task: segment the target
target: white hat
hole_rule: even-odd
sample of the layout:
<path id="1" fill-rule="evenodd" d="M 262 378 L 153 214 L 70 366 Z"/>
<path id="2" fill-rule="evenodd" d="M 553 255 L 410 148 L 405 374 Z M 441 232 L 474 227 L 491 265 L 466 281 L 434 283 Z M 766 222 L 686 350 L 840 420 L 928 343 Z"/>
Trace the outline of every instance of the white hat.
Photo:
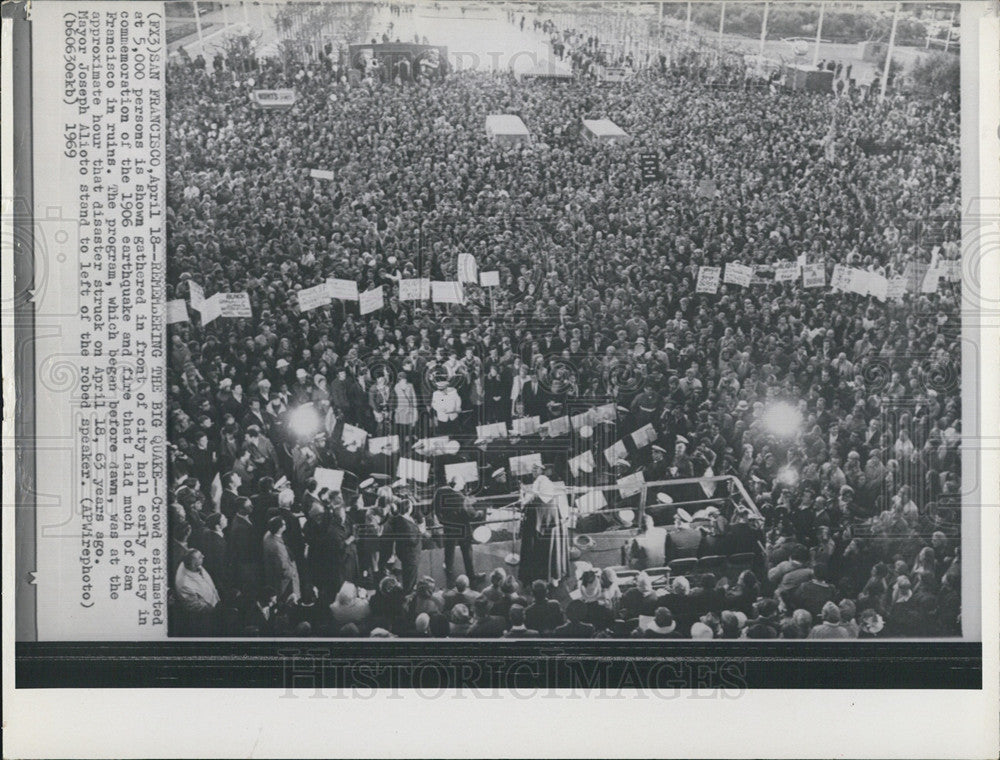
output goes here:
<path id="1" fill-rule="evenodd" d="M 279 358 L 276 363 L 276 368 L 279 370 L 283 369 L 289 366 L 289 364 L 287 360 L 283 358 Z"/>
<path id="2" fill-rule="evenodd" d="M 676 512 L 676 517 L 680 518 L 684 522 L 691 522 L 693 518 L 689 512 L 682 508 L 678 508 Z"/>
<path id="3" fill-rule="evenodd" d="M 223 378 L 219 384 L 220 389 L 227 389 L 231 388 L 233 383 L 231 378 Z"/>
<path id="4" fill-rule="evenodd" d="M 372 476 L 359 483 L 359 489 L 367 489 L 375 485 L 375 480 Z"/>
<path id="5" fill-rule="evenodd" d="M 506 469 L 502 467 L 493 471 L 491 475 L 492 478 L 495 479 L 502 477 L 506 474 Z"/>
<path id="6" fill-rule="evenodd" d="M 581 438 L 590 438 L 593 434 L 593 428 L 588 425 L 584 425 L 580 427 L 578 432 Z"/>
<path id="7" fill-rule="evenodd" d="M 659 492 L 656 496 L 657 501 L 663 504 L 668 504 L 673 503 L 673 499 L 665 492 Z"/>

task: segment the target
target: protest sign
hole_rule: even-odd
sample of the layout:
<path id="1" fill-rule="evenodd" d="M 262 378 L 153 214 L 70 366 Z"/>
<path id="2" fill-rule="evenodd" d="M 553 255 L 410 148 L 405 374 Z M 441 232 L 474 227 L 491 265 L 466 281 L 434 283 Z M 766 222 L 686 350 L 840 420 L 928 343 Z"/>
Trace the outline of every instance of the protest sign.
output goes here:
<path id="1" fill-rule="evenodd" d="M 396 474 L 397 478 L 412 480 L 423 483 L 428 482 L 430 471 L 430 463 L 403 457 L 398 462 Z"/>
<path id="2" fill-rule="evenodd" d="M 867 272 L 867 289 L 868 293 L 883 302 L 888 298 L 888 279 L 883 275 L 877 272 Z"/>
<path id="3" fill-rule="evenodd" d="M 776 283 L 781 282 L 790 282 L 797 279 L 799 267 L 796 263 L 792 262 L 783 261 L 774 264 L 774 280 Z"/>
<path id="4" fill-rule="evenodd" d="M 460 478 L 467 483 L 479 481 L 479 474 L 476 462 L 458 462 L 456 463 L 446 464 L 444 468 L 446 480 L 450 482 L 453 478 Z"/>
<path id="5" fill-rule="evenodd" d="M 310 170 L 310 176 L 315 179 L 332 180 L 334 179 L 334 175 L 333 171 L 327 170 L 315 169 Z"/>
<path id="6" fill-rule="evenodd" d="M 825 286 L 825 265 L 822 263 L 805 264 L 802 268 L 803 287 L 807 288 Z"/>
<path id="7" fill-rule="evenodd" d="M 638 471 L 617 480 L 616 484 L 621 495 L 624 498 L 640 493 L 643 489 L 645 481 L 642 471 Z"/>
<path id="8" fill-rule="evenodd" d="M 378 287 L 359 294 L 359 310 L 361 315 L 363 315 L 377 311 L 383 308 L 384 304 L 384 299 L 383 286 Z"/>
<path id="9" fill-rule="evenodd" d="M 300 312 L 304 312 L 330 304 L 330 298 L 329 289 L 325 282 L 315 286 L 298 291 L 298 300 Z"/>
<path id="10" fill-rule="evenodd" d="M 906 264 L 903 274 L 907 282 L 907 290 L 910 292 L 920 292 L 927 273 L 929 269 L 929 264 L 925 262 L 915 262 L 911 261 Z"/>
<path id="11" fill-rule="evenodd" d="M 701 266 L 698 271 L 696 286 L 696 293 L 700 293 L 717 294 L 720 282 L 721 268 L 714 266 Z"/>
<path id="12" fill-rule="evenodd" d="M 724 282 L 728 284 L 735 284 L 744 287 L 748 287 L 754 274 L 753 268 L 742 264 L 729 262 L 725 265 Z"/>
<path id="13" fill-rule="evenodd" d="M 248 293 L 244 292 L 239 292 L 235 293 L 219 293 L 212 297 L 219 299 L 220 316 L 224 318 L 248 318 L 252 317 L 252 310 Z"/>
<path id="14" fill-rule="evenodd" d="M 314 472 L 313 477 L 316 481 L 319 488 L 327 488 L 331 491 L 340 492 L 344 475 L 344 470 L 332 469 L 317 467 Z"/>
<path id="15" fill-rule="evenodd" d="M 453 281 L 432 281 L 431 286 L 432 300 L 436 303 L 441 303 L 464 304 L 464 290 L 461 282 Z"/>
<path id="16" fill-rule="evenodd" d="M 326 282 L 331 299 L 350 301 L 357 301 L 359 297 L 358 287 L 356 282 L 352 280 L 333 278 L 328 278 Z"/>
<path id="17" fill-rule="evenodd" d="M 457 280 L 460 282 L 466 282 L 474 284 L 478 282 L 478 269 L 476 260 L 473 255 L 465 253 L 459 253 L 457 261 Z"/>
<path id="18" fill-rule="evenodd" d="M 840 264 L 835 264 L 830 284 L 831 288 L 843 291 L 847 291 L 850 286 L 852 277 L 850 268 Z"/>
<path id="19" fill-rule="evenodd" d="M 399 301 L 426 300 L 430 298 L 431 291 L 430 278 L 399 279 Z"/>
<path id="20" fill-rule="evenodd" d="M 400 449 L 400 440 L 398 435 L 378 437 L 369 439 L 368 444 L 369 453 L 374 455 L 381 454 L 390 454 L 397 453 Z"/>
<path id="21" fill-rule="evenodd" d="M 887 299 L 902 303 L 907 287 L 907 281 L 905 276 L 901 275 L 897 275 L 888 281 L 887 294 Z"/>
<path id="22" fill-rule="evenodd" d="M 512 476 L 516 477 L 520 475 L 524 475 L 531 474 L 534 466 L 543 466 L 541 455 L 540 453 L 534 453 L 525 455 L 512 457 L 509 458 L 509 463 Z"/>
<path id="23" fill-rule="evenodd" d="M 189 317 L 187 309 L 186 302 L 182 299 L 176 299 L 166 302 L 166 325 L 189 321 Z"/>
<path id="24" fill-rule="evenodd" d="M 192 280 L 188 280 L 189 291 L 190 295 L 190 305 L 195 309 L 200 311 L 202 303 L 206 300 L 202 286 Z"/>
<path id="25" fill-rule="evenodd" d="M 483 287 L 498 287 L 500 284 L 500 275 L 499 271 L 494 270 L 492 271 L 484 271 L 479 274 L 479 284 Z"/>
<path id="26" fill-rule="evenodd" d="M 199 307 L 201 315 L 201 322 L 202 326 L 206 326 L 221 316 L 221 305 L 218 293 L 202 301 Z"/>
<path id="27" fill-rule="evenodd" d="M 870 280 L 868 271 L 854 268 L 848 268 L 849 280 L 847 284 L 847 291 L 855 293 L 864 296 L 869 295 L 869 284 Z"/>
<path id="28" fill-rule="evenodd" d="M 697 196 L 707 198 L 714 198 L 717 192 L 717 186 L 715 181 L 706 179 L 699 182 L 698 188 L 696 194 Z"/>
<path id="29" fill-rule="evenodd" d="M 290 108 L 296 101 L 296 96 L 295 89 L 260 89 L 254 90 L 251 94 L 251 101 L 259 108 Z"/>
<path id="30" fill-rule="evenodd" d="M 941 274 L 941 270 L 936 267 L 927 270 L 922 281 L 920 289 L 920 293 L 933 293 L 937 291 Z"/>

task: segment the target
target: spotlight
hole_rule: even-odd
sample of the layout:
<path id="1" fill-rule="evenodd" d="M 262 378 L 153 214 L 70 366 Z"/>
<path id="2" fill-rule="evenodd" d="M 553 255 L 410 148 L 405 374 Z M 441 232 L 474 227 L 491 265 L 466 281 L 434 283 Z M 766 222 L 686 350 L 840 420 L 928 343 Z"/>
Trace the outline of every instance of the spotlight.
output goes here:
<path id="1" fill-rule="evenodd" d="M 791 438 L 800 433 L 803 420 L 802 413 L 797 407 L 785 402 L 776 402 L 765 407 L 763 418 L 763 422 L 766 429 L 774 435 L 783 438 Z"/>
<path id="2" fill-rule="evenodd" d="M 288 418 L 288 426 L 289 430 L 295 438 L 303 440 L 310 440 L 316 436 L 321 426 L 320 418 L 312 403 L 306 403 L 290 411 Z"/>

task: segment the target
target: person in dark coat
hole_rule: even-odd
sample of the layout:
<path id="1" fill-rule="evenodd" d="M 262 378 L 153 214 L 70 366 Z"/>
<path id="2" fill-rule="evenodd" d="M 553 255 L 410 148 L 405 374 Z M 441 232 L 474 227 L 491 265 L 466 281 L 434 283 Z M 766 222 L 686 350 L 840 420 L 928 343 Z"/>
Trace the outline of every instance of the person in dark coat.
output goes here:
<path id="1" fill-rule="evenodd" d="M 472 549 L 472 534 L 471 522 L 475 515 L 474 511 L 467 507 L 465 498 L 461 491 L 465 482 L 459 478 L 454 478 L 445 486 L 437 490 L 433 502 L 433 509 L 444 530 L 444 560 L 448 586 L 452 585 L 454 577 L 454 553 L 456 546 L 460 549 L 466 573 L 471 578 L 474 585 L 486 577 L 475 573 Z"/>
<path id="2" fill-rule="evenodd" d="M 422 547 L 422 531 L 414 519 L 414 512 L 412 502 L 405 499 L 399 503 L 397 512 L 390 517 L 383 530 L 382 537 L 387 544 L 391 544 L 390 550 L 401 562 L 402 582 L 404 593 L 408 594 L 412 592 L 417 580 L 419 560 Z"/>
<path id="3" fill-rule="evenodd" d="M 474 603 L 474 618 L 473 623 L 466 635 L 470 638 L 499 638 L 503 636 L 507 626 L 505 619 L 492 614 L 491 605 L 488 599 L 481 597 Z"/>
<path id="4" fill-rule="evenodd" d="M 571 600 L 567 606 L 566 611 L 567 622 L 554 630 L 553 635 L 556 638 L 586 639 L 593 638 L 595 631 L 594 626 L 582 621 L 586 615 L 586 604 L 580 600 Z"/>
<path id="5" fill-rule="evenodd" d="M 227 543 L 224 533 L 228 523 L 226 517 L 221 513 L 211 513 L 205 520 L 205 524 L 199 533 L 194 543 L 194 547 L 200 550 L 203 556 L 203 565 L 213 580 L 220 596 L 225 597 L 230 585 L 229 570 L 230 566 L 227 555 Z"/>
<path id="6" fill-rule="evenodd" d="M 261 578 L 261 555 L 262 547 L 250 518 L 252 507 L 250 499 L 242 498 L 237 501 L 237 510 L 233 520 L 229 525 L 227 533 L 227 555 L 230 567 L 230 579 L 234 586 L 245 594 L 254 592 Z"/>

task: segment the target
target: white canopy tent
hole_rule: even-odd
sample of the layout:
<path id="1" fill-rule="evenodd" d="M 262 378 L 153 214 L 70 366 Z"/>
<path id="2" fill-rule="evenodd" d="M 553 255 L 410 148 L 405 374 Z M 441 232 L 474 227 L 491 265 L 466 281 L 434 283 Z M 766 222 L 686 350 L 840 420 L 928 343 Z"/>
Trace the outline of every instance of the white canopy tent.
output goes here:
<path id="1" fill-rule="evenodd" d="M 584 138 L 593 142 L 611 143 L 626 142 L 632 138 L 620 127 L 610 120 L 606 119 L 584 119 L 583 124 L 584 128 L 583 133 Z"/>
<path id="2" fill-rule="evenodd" d="M 528 142 L 530 138 L 530 132 L 519 116 L 508 114 L 501 115 L 490 115 L 486 117 L 486 135 L 495 142 L 506 143 Z"/>

